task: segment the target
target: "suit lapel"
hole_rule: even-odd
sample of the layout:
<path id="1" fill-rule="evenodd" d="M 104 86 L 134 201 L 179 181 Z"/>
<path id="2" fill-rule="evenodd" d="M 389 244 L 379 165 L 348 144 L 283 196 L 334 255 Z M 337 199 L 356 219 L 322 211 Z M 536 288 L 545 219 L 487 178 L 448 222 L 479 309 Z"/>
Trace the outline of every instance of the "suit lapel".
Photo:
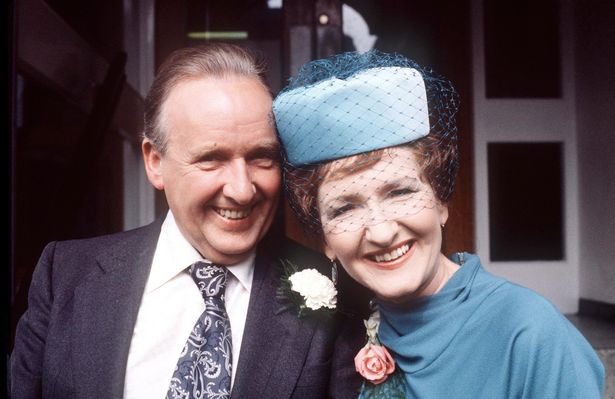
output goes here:
<path id="1" fill-rule="evenodd" d="M 237 372 L 232 392 L 232 398 L 257 397 L 273 397 L 281 399 L 290 397 L 303 367 L 315 329 L 314 325 L 301 320 L 291 311 L 278 312 L 282 305 L 276 299 L 276 290 L 280 283 L 280 271 L 276 262 L 257 256 L 255 271 L 248 313 L 245 327 Z"/>
<path id="2" fill-rule="evenodd" d="M 75 367 L 76 398 L 104 397 L 109 398 L 122 398 L 123 392 L 126 364 L 134 327 L 146 281 L 149 274 L 161 223 L 155 223 L 135 234 L 125 236 L 122 241 L 111 247 L 98 257 L 99 269 L 76 288 L 74 299 L 74 328 L 72 333 L 73 359 Z"/>

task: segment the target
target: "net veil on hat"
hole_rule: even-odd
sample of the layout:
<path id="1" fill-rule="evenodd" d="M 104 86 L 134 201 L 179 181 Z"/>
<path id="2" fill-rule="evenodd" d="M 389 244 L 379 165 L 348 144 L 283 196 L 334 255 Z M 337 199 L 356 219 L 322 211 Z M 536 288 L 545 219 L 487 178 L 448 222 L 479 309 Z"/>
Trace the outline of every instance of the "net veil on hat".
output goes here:
<path id="1" fill-rule="evenodd" d="M 341 232 L 355 229 L 390 218 L 413 214 L 437 202 L 447 202 L 452 192 L 458 164 L 457 143 L 457 130 L 454 117 L 458 108 L 458 95 L 449 81 L 399 54 L 388 54 L 373 50 L 366 53 L 349 52 L 305 64 L 274 100 L 273 107 L 278 134 L 284 150 L 284 185 L 291 207 L 303 225 L 313 232 Z M 383 215 L 349 199 L 345 208 L 352 208 L 351 212 L 334 220 L 323 220 L 319 207 L 324 192 L 318 189 L 325 180 L 336 180 L 348 186 L 348 196 L 344 195 L 346 187 L 334 187 L 336 198 L 353 198 L 352 191 L 367 195 L 375 186 L 398 182 L 406 186 L 417 186 L 405 191 L 414 191 L 413 195 L 397 195 L 391 203 L 381 204 L 386 211 Z M 413 156 L 420 170 L 411 167 L 405 146 L 412 149 Z M 419 188 L 428 183 L 435 194 L 430 197 Z M 337 179 L 340 170 L 343 176 L 356 176 L 356 178 Z M 356 185 L 365 184 L 364 190 Z"/>

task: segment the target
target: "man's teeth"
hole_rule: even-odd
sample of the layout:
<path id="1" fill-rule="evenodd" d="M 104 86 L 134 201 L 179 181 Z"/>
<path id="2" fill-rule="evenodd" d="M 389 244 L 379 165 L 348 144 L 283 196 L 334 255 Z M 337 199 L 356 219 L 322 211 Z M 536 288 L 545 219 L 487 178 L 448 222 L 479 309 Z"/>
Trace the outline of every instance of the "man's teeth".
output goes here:
<path id="1" fill-rule="evenodd" d="M 225 218 L 232 219 L 243 219 L 247 217 L 250 213 L 251 209 L 241 210 L 235 210 L 223 209 L 217 208 L 216 211 L 218 214 Z"/>
<path id="2" fill-rule="evenodd" d="M 394 260 L 400 257 L 409 251 L 410 247 L 410 245 L 408 244 L 403 245 L 403 246 L 384 254 L 376 255 L 372 256 L 376 262 L 385 262 Z"/>

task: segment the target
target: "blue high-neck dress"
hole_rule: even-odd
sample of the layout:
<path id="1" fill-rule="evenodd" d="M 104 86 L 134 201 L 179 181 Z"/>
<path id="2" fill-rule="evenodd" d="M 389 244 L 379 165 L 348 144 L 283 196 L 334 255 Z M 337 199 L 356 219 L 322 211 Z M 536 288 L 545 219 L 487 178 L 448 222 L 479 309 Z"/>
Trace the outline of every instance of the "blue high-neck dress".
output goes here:
<path id="1" fill-rule="evenodd" d="M 604 382 L 604 368 L 591 346 L 572 324 L 547 300 L 530 290 L 492 275 L 483 269 L 477 256 L 465 253 L 456 256 L 457 263 L 463 258 L 462 266 L 436 295 L 420 299 L 411 305 L 401 306 L 379 303 L 381 318 L 379 333 L 380 340 L 391 352 L 405 380 L 406 398 L 447 398 L 476 399 L 526 398 L 539 399 L 560 398 L 598 399 L 602 397 Z"/>

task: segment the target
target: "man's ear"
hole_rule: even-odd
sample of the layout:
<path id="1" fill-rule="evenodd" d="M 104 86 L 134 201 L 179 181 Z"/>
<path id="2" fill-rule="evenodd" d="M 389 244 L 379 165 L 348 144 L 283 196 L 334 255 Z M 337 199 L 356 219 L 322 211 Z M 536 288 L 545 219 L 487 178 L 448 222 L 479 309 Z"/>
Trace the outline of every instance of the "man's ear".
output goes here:
<path id="1" fill-rule="evenodd" d="M 149 139 L 145 138 L 142 143 L 142 151 L 145 169 L 149 181 L 157 190 L 164 190 L 164 181 L 162 173 L 162 155 L 156 149 L 153 144 Z"/>

